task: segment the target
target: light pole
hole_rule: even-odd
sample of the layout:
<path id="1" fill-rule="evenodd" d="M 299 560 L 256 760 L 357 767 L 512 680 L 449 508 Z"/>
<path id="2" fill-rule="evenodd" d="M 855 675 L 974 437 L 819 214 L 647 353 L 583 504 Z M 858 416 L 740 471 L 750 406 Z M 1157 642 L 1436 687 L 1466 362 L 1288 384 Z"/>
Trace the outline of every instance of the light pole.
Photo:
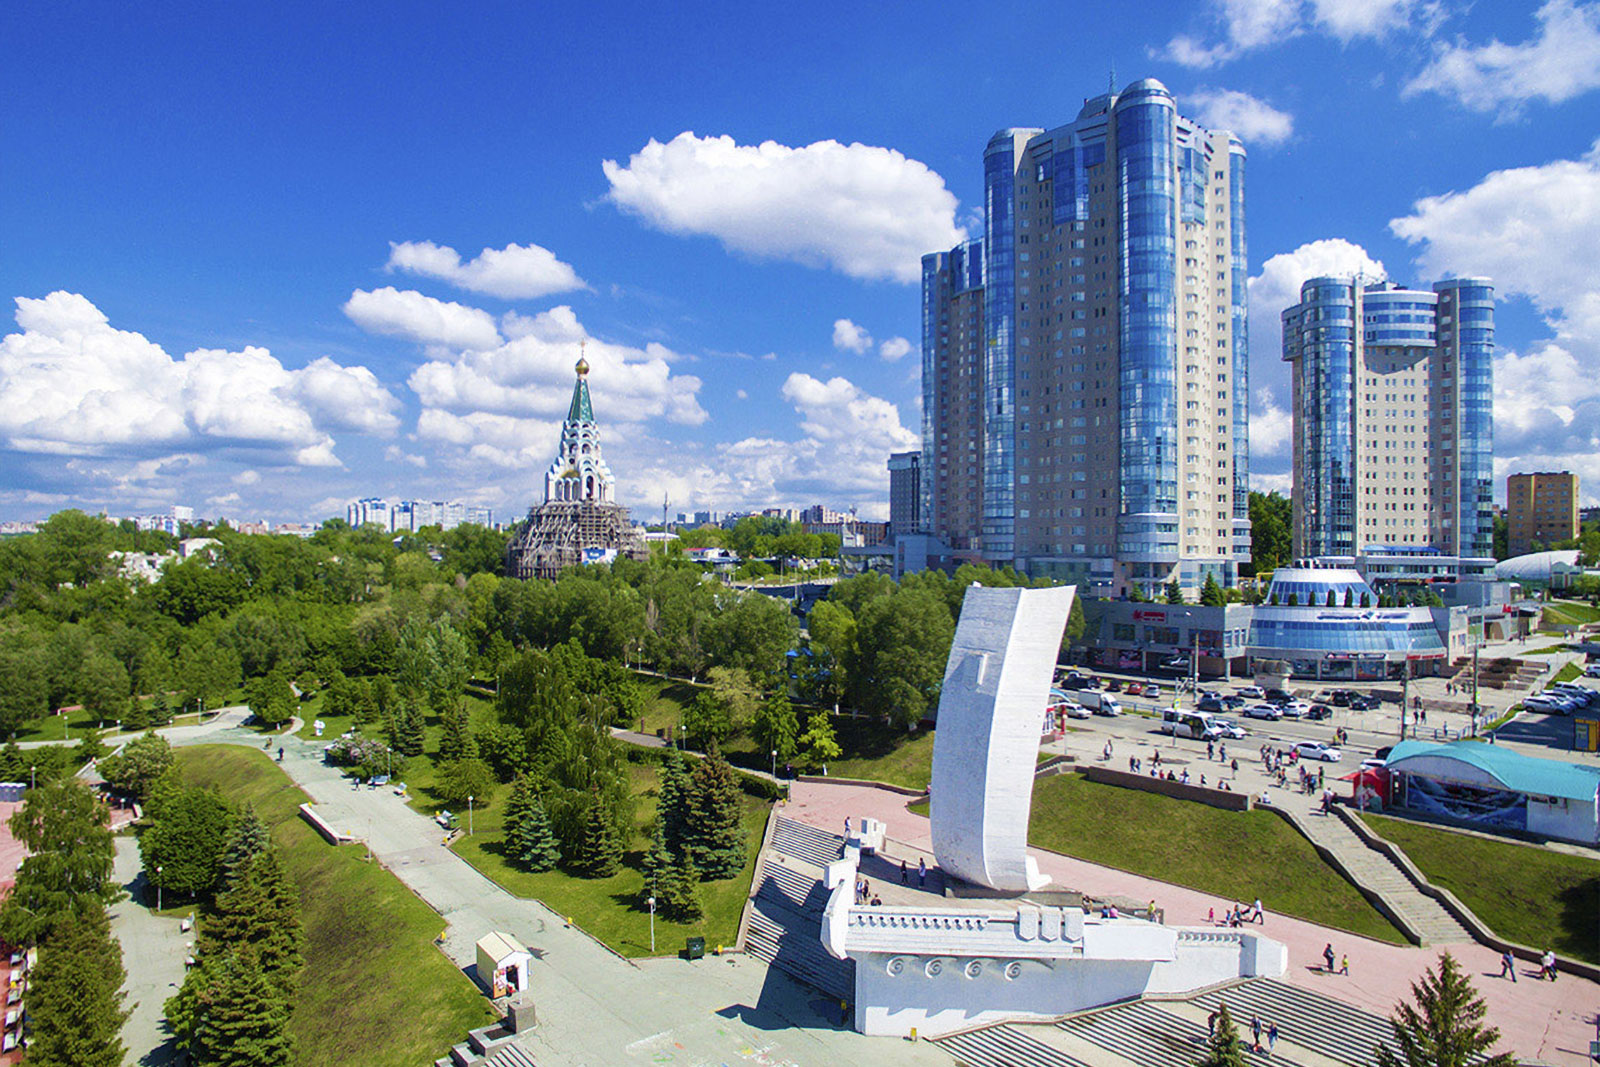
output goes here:
<path id="1" fill-rule="evenodd" d="M 162 889 L 161 878 L 162 866 L 156 866 L 158 898 L 158 913 L 162 908 Z"/>
<path id="2" fill-rule="evenodd" d="M 775 767 L 777 754 L 777 750 L 773 749 L 771 752 L 771 773 L 773 778 L 776 779 L 776 769 Z"/>
<path id="3" fill-rule="evenodd" d="M 654 918 L 656 910 L 656 898 L 652 896 L 648 898 L 648 903 L 650 914 L 650 924 L 651 952 L 653 956 L 656 950 L 655 944 L 654 923 Z"/>
<path id="4" fill-rule="evenodd" d="M 469 836 L 472 836 L 473 832 L 473 808 L 474 796 L 469 794 L 468 798 L 469 804 Z"/>
<path id="5" fill-rule="evenodd" d="M 30 789 L 36 789 L 36 766 L 30 766 Z"/>

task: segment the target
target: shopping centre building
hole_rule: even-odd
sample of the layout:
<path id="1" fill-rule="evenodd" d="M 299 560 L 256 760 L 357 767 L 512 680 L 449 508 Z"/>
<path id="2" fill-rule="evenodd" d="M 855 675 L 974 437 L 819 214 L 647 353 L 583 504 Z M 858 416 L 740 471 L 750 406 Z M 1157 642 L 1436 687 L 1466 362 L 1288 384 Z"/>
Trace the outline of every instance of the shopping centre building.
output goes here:
<path id="1" fill-rule="evenodd" d="M 1470 635 L 1492 618 L 1498 623 L 1505 606 L 1483 590 L 1465 591 L 1457 606 L 1378 607 L 1379 595 L 1353 566 L 1307 564 L 1277 569 L 1260 605 L 1231 604 L 1217 607 L 1102 600 L 1085 600 L 1084 663 L 1099 669 L 1188 673 L 1191 655 L 1198 656 L 1198 672 L 1205 676 L 1245 676 L 1255 673 L 1258 660 L 1284 661 L 1295 678 L 1341 681 L 1377 681 L 1401 678 L 1409 661 L 1412 677 L 1444 673 L 1454 660 L 1471 652 Z"/>

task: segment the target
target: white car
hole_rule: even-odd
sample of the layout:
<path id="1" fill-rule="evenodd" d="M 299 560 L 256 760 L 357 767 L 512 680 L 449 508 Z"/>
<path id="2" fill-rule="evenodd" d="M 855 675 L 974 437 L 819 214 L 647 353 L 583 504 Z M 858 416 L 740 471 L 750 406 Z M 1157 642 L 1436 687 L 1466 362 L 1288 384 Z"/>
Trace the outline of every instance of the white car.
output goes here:
<path id="1" fill-rule="evenodd" d="M 1247 736 L 1247 731 L 1241 726 L 1228 719 L 1214 718 L 1210 722 L 1220 737 L 1228 739 L 1242 739 Z"/>
<path id="2" fill-rule="evenodd" d="M 1246 706 L 1242 711 L 1243 715 L 1247 717 L 1275 721 L 1280 720 L 1284 715 L 1278 706 L 1269 704 L 1259 703 Z"/>
<path id="3" fill-rule="evenodd" d="M 1584 675 L 1593 678 L 1600 678 L 1600 662 L 1588 664 L 1584 670 Z"/>
<path id="4" fill-rule="evenodd" d="M 1293 752 L 1301 759 L 1311 759 L 1329 762 L 1338 762 L 1342 757 L 1340 750 L 1320 741 L 1304 741 L 1296 743 L 1293 747 Z"/>
<path id="5" fill-rule="evenodd" d="M 1056 704 L 1055 708 L 1065 714 L 1068 718 L 1077 719 L 1091 719 L 1091 712 L 1081 704 L 1075 701 L 1067 701 Z"/>
<path id="6" fill-rule="evenodd" d="M 1247 699 L 1258 700 L 1264 699 L 1265 694 L 1259 686 L 1252 685 L 1248 685 L 1237 688 L 1236 692 L 1238 695 Z"/>
<path id="7" fill-rule="evenodd" d="M 1277 705 L 1285 718 L 1302 718 L 1310 709 L 1310 705 L 1303 701 L 1292 699 Z"/>

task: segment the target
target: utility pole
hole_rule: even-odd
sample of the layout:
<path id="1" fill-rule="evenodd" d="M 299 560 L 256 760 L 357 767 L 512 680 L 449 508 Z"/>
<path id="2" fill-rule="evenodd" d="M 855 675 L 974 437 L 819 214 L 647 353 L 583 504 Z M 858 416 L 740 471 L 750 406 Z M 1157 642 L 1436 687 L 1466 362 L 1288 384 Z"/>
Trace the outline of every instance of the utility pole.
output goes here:
<path id="1" fill-rule="evenodd" d="M 1479 630 L 1469 626 L 1469 635 L 1472 641 L 1472 680 L 1470 717 L 1473 725 L 1473 734 L 1476 735 L 1479 701 L 1479 652 L 1481 643 Z"/>
<path id="2" fill-rule="evenodd" d="M 1402 695 L 1400 721 L 1400 739 L 1404 741 L 1406 733 L 1406 716 L 1410 701 L 1409 684 L 1411 672 L 1409 652 L 1404 661 L 1402 680 Z"/>

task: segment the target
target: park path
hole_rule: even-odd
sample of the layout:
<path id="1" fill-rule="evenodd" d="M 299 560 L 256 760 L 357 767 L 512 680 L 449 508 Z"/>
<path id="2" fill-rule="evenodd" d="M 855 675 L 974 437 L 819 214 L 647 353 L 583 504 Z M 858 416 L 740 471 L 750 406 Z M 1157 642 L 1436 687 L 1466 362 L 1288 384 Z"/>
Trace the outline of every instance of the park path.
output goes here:
<path id="1" fill-rule="evenodd" d="M 194 936 L 180 931 L 180 919 L 161 916 L 145 905 L 145 887 L 137 840 L 129 835 L 115 838 L 114 877 L 127 895 L 107 909 L 112 931 L 121 944 L 126 978 L 122 988 L 125 995 L 124 1006 L 131 1011 L 121 1033 L 127 1050 L 124 1062 L 145 1067 L 175 1063 L 175 1049 L 164 1027 L 163 1012 L 165 1001 L 176 993 L 184 978 L 187 941 Z"/>
<path id="2" fill-rule="evenodd" d="M 788 1065 L 882 1064 L 884 1044 L 838 1027 L 837 1007 L 752 957 L 736 954 L 690 962 L 670 957 L 628 962 L 535 901 L 512 897 L 445 846 L 442 829 L 389 790 L 361 787 L 321 760 L 322 743 L 284 736 L 282 766 L 330 824 L 368 844 L 378 860 L 443 917 L 442 949 L 470 978 L 475 972 L 475 941 L 490 931 L 503 930 L 531 947 L 538 963 L 529 973 L 539 1026 L 517 1039 L 543 1066 L 649 1063 L 712 1064 L 745 1060 Z M 180 744 L 215 742 L 261 747 L 261 735 L 239 728 L 222 728 L 173 740 Z M 950 1056 L 927 1044 L 894 1049 L 895 1063 L 950 1067 Z"/>

